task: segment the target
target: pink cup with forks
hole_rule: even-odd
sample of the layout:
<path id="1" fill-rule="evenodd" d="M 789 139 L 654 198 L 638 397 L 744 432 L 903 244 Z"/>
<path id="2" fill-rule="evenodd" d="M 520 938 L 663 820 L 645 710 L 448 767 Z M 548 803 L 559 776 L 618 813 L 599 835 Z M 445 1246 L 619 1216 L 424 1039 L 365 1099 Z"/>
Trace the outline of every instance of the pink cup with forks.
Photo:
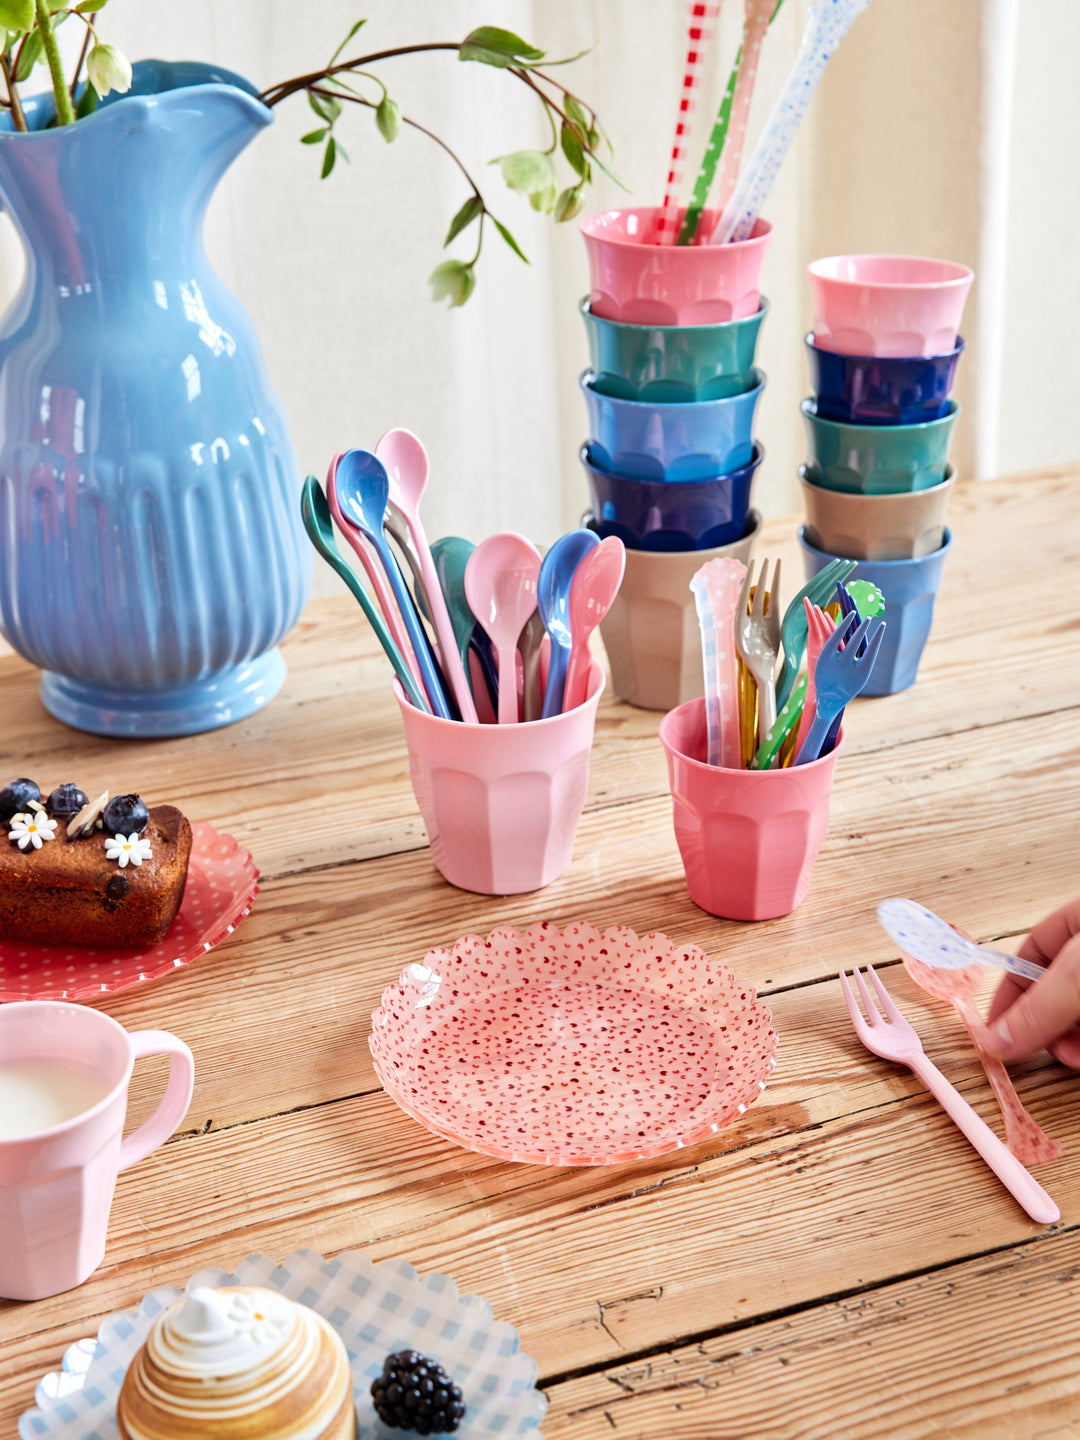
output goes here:
<path id="1" fill-rule="evenodd" d="M 809 891 L 817 857 L 826 831 L 836 759 L 843 745 L 843 731 L 832 752 L 806 765 L 756 771 L 706 764 L 707 740 L 705 700 L 698 697 L 670 711 L 661 722 L 658 734 L 667 756 L 675 832 L 692 901 L 711 914 L 732 920 L 757 921 L 780 917 L 796 909 Z"/>
<path id="2" fill-rule="evenodd" d="M 589 762 L 598 704 L 605 684 L 604 668 L 592 659 L 585 702 L 574 709 L 543 719 L 512 724 L 470 726 L 421 712 L 408 702 L 396 681 L 394 688 L 404 723 L 413 789 L 427 831 L 434 863 L 446 880 L 462 889 L 486 895 L 508 895 L 536 890 L 556 879 L 570 864 L 575 836 L 588 788 Z"/>
<path id="3" fill-rule="evenodd" d="M 0 1297 L 32 1301 L 70 1290 L 88 1278 L 104 1257 L 109 1214 L 118 1173 L 145 1158 L 171 1135 L 185 1115 L 193 1089 L 193 1060 L 185 1043 L 165 1031 L 128 1032 L 111 1017 L 79 1004 L 41 1001 L 0 1005 L 0 1077 L 3 1081 L 4 1109 L 0 1124 Z M 130 1135 L 122 1139 L 129 1084 L 136 1058 L 168 1053 L 171 1065 L 165 1094 L 155 1113 Z M 44 1126 L 33 1120 L 50 1112 L 70 1117 Z"/>

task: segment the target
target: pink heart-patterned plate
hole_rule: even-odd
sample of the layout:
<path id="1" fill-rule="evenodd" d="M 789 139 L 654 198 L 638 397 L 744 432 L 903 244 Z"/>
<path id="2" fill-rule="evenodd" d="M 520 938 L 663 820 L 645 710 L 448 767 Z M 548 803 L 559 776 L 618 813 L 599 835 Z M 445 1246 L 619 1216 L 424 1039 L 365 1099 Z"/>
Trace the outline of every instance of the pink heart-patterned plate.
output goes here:
<path id="1" fill-rule="evenodd" d="M 700 1141 L 736 1120 L 760 1094 L 775 1063 L 776 1037 L 769 1010 L 729 967 L 657 933 L 640 937 L 623 925 L 602 932 L 582 921 L 561 932 L 547 921 L 521 932 L 498 928 L 485 939 L 470 935 L 406 968 L 373 1015 L 370 1045 L 376 1071 L 386 1091 L 406 1113 L 437 1135 L 477 1152 L 512 1161 L 560 1166 L 609 1164 L 654 1156 Z"/>
<path id="2" fill-rule="evenodd" d="M 193 844 L 184 896 L 178 914 L 164 939 L 150 951 L 120 951 L 0 940 L 0 1002 L 35 1000 L 79 1000 L 114 992 L 148 981 L 188 964 L 220 943 L 250 911 L 258 887 L 258 871 L 250 854 L 228 833 L 219 833 L 208 822 L 193 824 Z"/>

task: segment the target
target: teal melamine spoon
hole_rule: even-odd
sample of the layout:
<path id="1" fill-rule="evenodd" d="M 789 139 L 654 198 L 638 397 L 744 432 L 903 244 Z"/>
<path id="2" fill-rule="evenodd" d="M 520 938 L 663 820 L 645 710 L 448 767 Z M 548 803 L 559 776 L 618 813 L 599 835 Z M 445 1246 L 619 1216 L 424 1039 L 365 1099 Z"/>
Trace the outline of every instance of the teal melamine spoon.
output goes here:
<path id="1" fill-rule="evenodd" d="M 336 545 L 329 503 L 317 479 L 309 474 L 304 483 L 301 501 L 302 521 L 310 540 L 320 555 L 345 582 L 360 604 L 411 703 L 420 710 L 431 713 L 431 708 L 394 642 L 380 612 L 355 574 L 345 561 Z"/>

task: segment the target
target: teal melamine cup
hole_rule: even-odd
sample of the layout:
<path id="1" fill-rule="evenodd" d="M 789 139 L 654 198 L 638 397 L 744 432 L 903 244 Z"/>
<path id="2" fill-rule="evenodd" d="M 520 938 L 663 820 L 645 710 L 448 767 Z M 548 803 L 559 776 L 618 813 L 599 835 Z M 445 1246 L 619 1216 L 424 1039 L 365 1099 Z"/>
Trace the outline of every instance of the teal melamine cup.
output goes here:
<path id="1" fill-rule="evenodd" d="M 741 394 L 755 387 L 754 364 L 758 333 L 770 306 L 763 296 L 756 314 L 740 319 L 711 325 L 671 326 L 621 323 L 592 314 L 587 297 L 579 306 L 587 331 L 595 389 L 603 394 L 627 400 L 669 403 L 708 401 Z"/>
<path id="2" fill-rule="evenodd" d="M 806 477 L 812 483 L 831 490 L 882 495 L 929 489 L 945 480 L 949 441 L 960 408 L 955 401 L 948 401 L 948 410 L 940 419 L 909 425 L 859 425 L 824 419 L 817 414 L 815 400 L 806 399 L 801 407 L 808 440 L 809 458 Z"/>

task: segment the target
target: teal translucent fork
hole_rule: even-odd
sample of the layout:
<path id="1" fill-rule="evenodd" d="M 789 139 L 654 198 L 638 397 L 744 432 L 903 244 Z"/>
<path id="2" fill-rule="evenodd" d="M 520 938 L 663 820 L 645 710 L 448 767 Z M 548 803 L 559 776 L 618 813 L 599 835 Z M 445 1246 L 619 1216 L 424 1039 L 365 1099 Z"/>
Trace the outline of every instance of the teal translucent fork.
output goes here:
<path id="1" fill-rule="evenodd" d="M 785 611 L 781 627 L 781 643 L 783 651 L 783 662 L 776 684 L 776 701 L 778 708 L 782 708 L 793 690 L 807 644 L 807 621 L 802 599 L 808 598 L 812 603 L 823 607 L 833 596 L 837 582 L 845 580 L 857 567 L 857 562 L 838 558 L 831 561 L 796 594 Z"/>

